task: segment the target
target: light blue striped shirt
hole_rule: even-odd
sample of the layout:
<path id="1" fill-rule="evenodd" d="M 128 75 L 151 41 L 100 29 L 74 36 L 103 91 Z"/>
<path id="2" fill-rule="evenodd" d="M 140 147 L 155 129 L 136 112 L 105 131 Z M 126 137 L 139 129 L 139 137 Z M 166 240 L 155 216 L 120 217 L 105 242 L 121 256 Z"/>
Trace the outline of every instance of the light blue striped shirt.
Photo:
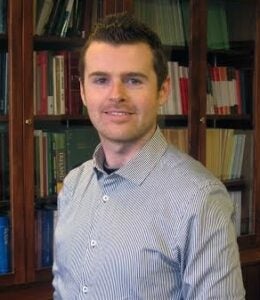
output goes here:
<path id="1" fill-rule="evenodd" d="M 92 160 L 71 171 L 66 178 L 58 200 L 58 220 L 55 232 L 55 255 L 53 270 L 54 299 L 70 300 L 77 299 L 106 300 L 133 299 L 155 300 L 174 299 L 244 299 L 244 294 L 235 229 L 233 222 L 233 205 L 224 186 L 198 162 L 167 144 L 158 128 L 153 137 L 131 161 L 120 169 L 108 176 L 103 170 L 104 157 L 102 147 L 98 147 Z"/>

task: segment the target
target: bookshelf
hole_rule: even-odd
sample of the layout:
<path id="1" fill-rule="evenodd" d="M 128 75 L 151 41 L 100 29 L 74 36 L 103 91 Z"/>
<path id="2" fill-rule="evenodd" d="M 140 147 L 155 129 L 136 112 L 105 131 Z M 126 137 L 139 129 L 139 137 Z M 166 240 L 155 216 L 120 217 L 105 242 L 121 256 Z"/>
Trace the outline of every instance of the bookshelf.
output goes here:
<path id="1" fill-rule="evenodd" d="M 188 86 L 189 104 L 187 114 L 159 115 L 159 124 L 166 129 L 181 129 L 186 128 L 187 136 L 186 140 L 188 153 L 203 163 L 207 161 L 207 129 L 230 129 L 252 132 L 253 157 L 251 178 L 241 178 L 223 181 L 230 192 L 241 192 L 246 218 L 250 215 L 250 229 L 238 237 L 245 284 L 250 291 L 247 299 L 258 299 L 260 294 L 258 278 L 260 267 L 259 251 L 260 247 L 260 203 L 258 195 L 260 194 L 260 121 L 258 117 L 260 113 L 260 60 L 258 55 L 260 47 L 260 0 L 247 0 L 245 10 L 254 22 L 251 28 L 255 29 L 255 34 L 248 39 L 243 30 L 243 41 L 233 40 L 227 50 L 226 39 L 217 49 L 208 45 L 207 19 L 209 8 L 211 17 L 213 4 L 229 5 L 229 15 L 233 4 L 237 8 L 234 13 L 236 18 L 240 9 L 239 4 L 246 2 L 241 0 L 224 1 L 220 0 L 179 0 L 175 4 L 182 3 L 186 9 L 185 14 L 189 21 L 183 32 L 186 41 L 178 43 L 164 45 L 169 61 L 177 61 L 181 65 L 189 68 Z M 11 299 L 21 292 L 29 297 L 42 291 L 44 299 L 51 299 L 51 267 L 37 267 L 36 234 L 35 226 L 37 210 L 55 206 L 56 196 L 35 197 L 35 163 L 35 130 L 52 130 L 85 127 L 92 128 L 89 119 L 83 114 L 69 114 L 45 115 L 35 114 L 34 107 L 34 53 L 42 51 L 54 52 L 63 51 L 75 51 L 83 45 L 84 39 L 79 34 L 62 37 L 57 36 L 35 35 L 34 0 L 12 0 L 8 2 L 7 15 L 7 33 L 0 33 L 0 52 L 8 52 L 8 96 L 9 108 L 7 114 L 0 115 L 0 126 L 8 127 L 9 173 L 10 195 L 8 199 L 0 199 L 0 212 L 8 211 L 11 217 L 11 268 L 9 272 L 0 275 L 0 297 Z M 209 64 L 251 70 L 251 105 L 246 113 L 224 115 L 217 113 L 207 114 L 207 73 Z M 83 10 L 85 14 L 84 32 L 83 36 L 87 34 L 92 22 L 103 15 L 124 11 L 137 13 L 137 8 L 147 2 L 159 5 L 162 1 L 126 0 L 112 0 L 94 1 L 80 1 L 89 3 Z M 251 202 L 249 200 L 248 186 L 252 189 Z M 233 39 L 237 39 L 237 31 L 232 31 Z M 217 42 L 211 39 L 211 45 Z"/>

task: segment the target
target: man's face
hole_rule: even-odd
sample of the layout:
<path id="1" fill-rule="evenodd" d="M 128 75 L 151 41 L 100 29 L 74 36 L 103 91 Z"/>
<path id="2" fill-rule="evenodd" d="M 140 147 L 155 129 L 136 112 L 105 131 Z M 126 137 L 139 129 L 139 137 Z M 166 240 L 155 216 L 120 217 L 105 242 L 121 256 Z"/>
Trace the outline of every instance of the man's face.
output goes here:
<path id="1" fill-rule="evenodd" d="M 160 91 L 158 91 L 156 75 L 153 66 L 153 60 L 152 53 L 148 45 L 141 43 L 130 45 L 114 45 L 102 42 L 93 42 L 89 47 L 85 55 L 85 63 L 84 82 L 81 82 L 81 95 L 84 103 L 87 107 L 90 119 L 98 131 L 103 145 L 107 142 L 120 143 L 130 143 L 136 146 L 144 144 L 152 135 L 156 127 L 156 117 L 159 105 L 162 105 L 166 101 L 169 87 L 169 80 L 166 80 Z"/>

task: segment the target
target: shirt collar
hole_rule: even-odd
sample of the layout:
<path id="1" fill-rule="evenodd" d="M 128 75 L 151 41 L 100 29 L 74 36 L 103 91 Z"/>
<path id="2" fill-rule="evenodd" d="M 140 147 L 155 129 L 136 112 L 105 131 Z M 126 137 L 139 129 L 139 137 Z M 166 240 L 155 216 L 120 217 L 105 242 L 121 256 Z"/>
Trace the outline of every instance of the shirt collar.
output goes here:
<path id="1" fill-rule="evenodd" d="M 168 145 L 161 131 L 158 126 L 155 132 L 151 139 L 146 143 L 139 153 L 125 165 L 119 169 L 114 173 L 140 186 L 142 183 L 158 162 L 166 150 Z M 96 171 L 103 173 L 104 153 L 101 145 L 99 145 L 94 153 L 93 158 L 93 166 Z"/>

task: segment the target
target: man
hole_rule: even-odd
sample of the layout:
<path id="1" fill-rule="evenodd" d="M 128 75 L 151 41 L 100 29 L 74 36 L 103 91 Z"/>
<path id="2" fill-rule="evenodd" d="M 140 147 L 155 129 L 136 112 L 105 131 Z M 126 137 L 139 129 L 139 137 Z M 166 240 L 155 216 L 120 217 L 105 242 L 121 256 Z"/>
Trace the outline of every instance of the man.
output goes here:
<path id="1" fill-rule="evenodd" d="M 222 299 L 244 299 L 244 292 L 234 225 L 232 221 L 233 207 L 225 187 L 198 162 L 167 144 L 156 123 L 158 107 L 166 102 L 169 91 L 169 79 L 167 75 L 167 65 L 160 40 L 155 33 L 126 14 L 107 17 L 102 23 L 97 25 L 83 49 L 81 60 L 81 95 L 92 122 L 99 134 L 101 142 L 94 153 L 93 158 L 70 172 L 66 178 L 58 200 L 58 221 L 55 233 L 55 258 L 53 268 L 54 299 L 102 299 L 106 300 L 129 299 Z"/>

